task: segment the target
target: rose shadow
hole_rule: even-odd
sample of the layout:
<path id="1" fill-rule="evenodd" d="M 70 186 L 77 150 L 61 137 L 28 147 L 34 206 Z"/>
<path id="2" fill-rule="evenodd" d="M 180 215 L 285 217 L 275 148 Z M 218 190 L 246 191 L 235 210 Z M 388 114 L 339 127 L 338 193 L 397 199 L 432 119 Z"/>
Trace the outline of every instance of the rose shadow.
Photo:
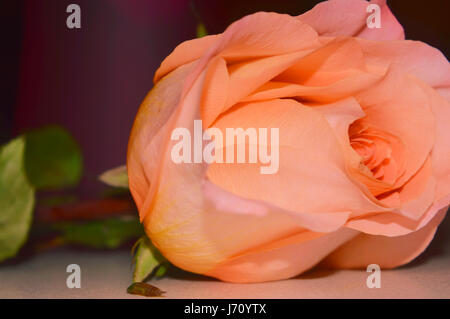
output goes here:
<path id="1" fill-rule="evenodd" d="M 220 282 L 220 280 L 210 277 L 202 275 L 191 273 L 175 267 L 169 265 L 166 275 L 162 278 L 168 278 L 180 280 L 191 281 L 215 281 Z M 289 278 L 289 280 L 308 280 L 328 277 L 340 271 L 336 269 L 330 269 L 324 268 L 319 265 L 295 277 Z M 158 280 L 158 278 L 154 278 L 153 280 Z"/>
<path id="2" fill-rule="evenodd" d="M 169 266 L 165 275 L 163 278 L 168 278 L 180 280 L 191 281 L 218 281 L 220 280 L 214 278 L 189 272 L 183 270 L 179 268 L 173 266 Z M 158 280 L 158 278 L 156 278 L 152 280 Z"/>
<path id="3" fill-rule="evenodd" d="M 409 269 L 421 266 L 431 261 L 436 258 L 450 253 L 450 219 L 447 215 L 439 226 L 437 230 L 434 238 L 430 244 L 425 250 L 422 254 L 409 263 L 401 267 L 401 269 Z"/>
<path id="4" fill-rule="evenodd" d="M 306 280 L 316 279 L 328 277 L 333 275 L 340 271 L 337 269 L 330 269 L 323 267 L 319 264 L 319 265 L 297 276 L 293 277 L 293 279 Z"/>

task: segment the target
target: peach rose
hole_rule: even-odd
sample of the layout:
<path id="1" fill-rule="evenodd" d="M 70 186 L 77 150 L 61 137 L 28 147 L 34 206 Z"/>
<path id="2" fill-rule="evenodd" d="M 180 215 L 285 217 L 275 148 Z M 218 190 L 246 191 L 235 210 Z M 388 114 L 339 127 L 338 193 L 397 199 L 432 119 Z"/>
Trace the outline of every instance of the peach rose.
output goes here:
<path id="1" fill-rule="evenodd" d="M 374 2 L 381 6 L 381 28 L 366 28 L 368 2 L 360 0 L 322 2 L 305 14 L 295 17 L 283 14 L 260 12 L 245 17 L 229 26 L 224 33 L 187 41 L 179 45 L 162 63 L 155 76 L 155 85 L 140 107 L 130 138 L 127 163 L 130 189 L 138 207 L 147 235 L 166 258 L 179 268 L 233 282 L 258 282 L 288 278 L 299 274 L 319 263 L 338 268 L 364 268 L 373 263 L 387 269 L 405 264 L 420 254 L 430 242 L 450 203 L 450 68 L 447 59 L 437 50 L 421 42 L 405 40 L 403 30 L 383 0 Z M 175 163 L 170 156 L 175 142 L 171 137 L 173 129 L 183 127 L 193 131 L 194 121 L 201 119 L 205 128 L 279 128 L 279 168 L 275 174 L 260 174 L 261 163 Z"/>

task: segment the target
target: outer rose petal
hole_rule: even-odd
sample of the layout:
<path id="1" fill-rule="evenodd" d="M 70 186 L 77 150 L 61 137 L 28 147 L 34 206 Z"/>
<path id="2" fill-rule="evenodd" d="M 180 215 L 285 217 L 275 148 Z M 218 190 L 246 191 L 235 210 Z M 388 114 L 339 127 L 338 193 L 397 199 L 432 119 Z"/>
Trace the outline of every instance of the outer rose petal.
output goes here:
<path id="1" fill-rule="evenodd" d="M 337 36 L 342 35 L 358 37 L 374 40 L 404 40 L 404 32 L 402 27 L 396 19 L 386 4 L 386 0 L 373 1 L 369 2 L 361 0 L 331 0 L 319 3 L 314 8 L 298 17 L 301 20 L 309 24 L 322 36 Z M 381 28 L 368 29 L 366 21 L 370 14 L 366 11 L 367 7 L 370 3 L 379 4 L 381 11 Z"/>
<path id="2" fill-rule="evenodd" d="M 415 258 L 424 251 L 433 238 L 438 226 L 446 215 L 447 207 L 439 211 L 439 212 L 426 226 L 419 230 L 406 235 L 395 237 L 377 236 L 365 234 L 361 234 L 339 248 L 324 260 L 323 265 L 327 267 L 338 268 L 365 268 L 370 264 L 377 264 L 382 268 L 392 268 L 400 266 L 409 262 Z"/>
<path id="3" fill-rule="evenodd" d="M 317 33 L 308 25 L 289 15 L 264 12 L 258 12 L 247 16 L 235 22 L 228 27 L 225 32 L 219 35 L 205 37 L 184 42 L 177 47 L 162 63 L 155 76 L 155 82 L 168 73 L 178 67 L 186 63 L 203 58 L 199 62 L 201 70 L 214 56 L 218 55 L 230 62 L 238 60 L 258 58 L 290 53 L 315 47 L 319 44 Z M 260 34 L 265 34 L 265 37 L 261 37 Z"/>
<path id="4" fill-rule="evenodd" d="M 436 193 L 436 197 L 435 201 L 441 201 L 450 195 L 450 167 L 449 163 L 450 155 L 450 132 L 448 124 L 448 119 L 450 119 L 450 96 L 447 97 L 438 93 L 425 84 L 420 84 L 426 93 L 430 102 L 431 108 L 435 116 L 435 143 L 431 154 L 433 174 L 437 182 Z M 441 89 L 442 93 L 445 90 Z"/>
<path id="5" fill-rule="evenodd" d="M 209 50 L 204 58 L 210 59 L 214 55 L 219 54 L 230 62 L 237 62 L 246 59 L 258 58 L 285 54 L 316 47 L 319 43 L 318 36 L 315 30 L 307 24 L 287 14 L 279 14 L 271 12 L 259 12 L 246 16 L 230 25 L 222 35 L 219 41 L 212 47 Z"/>
<path id="6" fill-rule="evenodd" d="M 322 218 L 313 214 L 289 212 L 263 203 L 244 199 L 222 190 L 205 179 L 206 166 L 198 164 L 175 164 L 170 158 L 170 149 L 175 142 L 171 142 L 160 155 L 164 161 L 158 170 L 160 178 L 151 180 L 159 183 L 154 197 L 147 197 L 140 207 L 141 216 L 143 216 L 145 229 L 151 240 L 170 261 L 181 268 L 194 272 L 206 273 L 235 254 L 254 249 L 278 240 L 304 231 L 303 226 L 324 231 L 333 231 L 341 227 L 347 218 L 347 213 L 327 215 Z M 180 106 L 169 121 L 173 127 L 185 127 L 192 130 L 193 121 L 198 115 L 198 106 L 205 73 L 201 74 L 183 100 Z M 137 192 L 140 185 L 130 183 L 133 194 Z M 128 156 L 134 156 L 133 151 Z"/>
<path id="7" fill-rule="evenodd" d="M 187 64 L 172 72 L 157 83 L 154 87 L 147 95 L 141 105 L 135 119 L 129 141 L 127 159 L 127 168 L 129 179 L 130 189 L 137 206 L 140 209 L 147 197 L 150 186 L 150 182 L 157 174 L 157 161 L 154 160 L 158 155 L 162 147 L 169 128 L 168 121 L 180 101 L 183 87 L 183 83 L 192 70 L 192 64 Z M 141 218 L 143 218 L 141 209 L 139 210 Z"/>
<path id="8" fill-rule="evenodd" d="M 366 61 L 366 63 L 383 69 L 386 69 L 391 66 L 401 70 L 405 73 L 411 74 L 434 88 L 450 87 L 450 65 L 447 59 L 438 49 L 434 48 L 423 42 L 407 40 L 405 41 L 371 41 L 358 38 L 357 40 L 363 50 Z"/>
<path id="9" fill-rule="evenodd" d="M 189 40 L 184 42 L 177 46 L 169 56 L 165 58 L 156 72 L 154 78 L 154 84 L 158 81 L 163 77 L 180 66 L 196 60 L 200 58 L 207 50 L 211 46 L 218 41 L 219 41 L 220 35 L 211 35 L 200 38 Z"/>
<path id="10" fill-rule="evenodd" d="M 206 274 L 225 281 L 236 282 L 258 282 L 283 279 L 295 276 L 313 267 L 332 251 L 344 243 L 358 235 L 357 231 L 343 228 L 335 232 L 327 234 L 322 234 L 310 232 L 304 232 L 278 241 L 254 251 L 238 255 L 221 264 Z"/>
<path id="11" fill-rule="evenodd" d="M 390 237 L 394 237 L 406 235 L 417 231 L 426 226 L 436 215 L 442 208 L 447 207 L 450 200 L 450 196 L 448 196 L 435 203 L 425 212 L 420 219 L 416 220 L 406 217 L 398 213 L 393 213 L 387 212 L 376 214 L 366 216 L 362 218 L 357 218 L 351 219 L 346 223 L 346 227 L 360 231 L 367 234 L 376 235 L 380 235 Z"/>

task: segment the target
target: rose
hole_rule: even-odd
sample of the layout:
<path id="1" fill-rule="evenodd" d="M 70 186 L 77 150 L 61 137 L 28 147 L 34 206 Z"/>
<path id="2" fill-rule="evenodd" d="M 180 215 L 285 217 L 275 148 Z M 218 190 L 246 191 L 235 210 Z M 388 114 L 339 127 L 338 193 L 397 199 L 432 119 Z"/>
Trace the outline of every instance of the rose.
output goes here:
<path id="1" fill-rule="evenodd" d="M 383 1 L 374 2 L 381 7 L 381 28 L 366 28 L 367 2 L 358 0 L 346 1 L 335 0 L 321 3 L 305 14 L 295 17 L 282 14 L 260 12 L 245 17 L 229 26 L 224 33 L 182 43 L 163 61 L 155 76 L 155 85 L 140 107 L 130 138 L 127 163 L 130 189 L 138 207 L 147 235 L 169 261 L 186 270 L 234 282 L 256 282 L 288 278 L 297 275 L 321 262 L 331 267 L 360 268 L 375 263 L 386 269 L 408 263 L 424 250 L 432 239 L 450 201 L 450 130 L 446 123 L 450 117 L 450 69 L 448 61 L 439 51 L 421 42 L 405 40 L 402 28 Z M 179 126 L 192 130 L 195 119 L 202 119 L 204 127 L 228 128 L 279 127 L 279 169 L 276 174 L 263 175 L 258 171 L 261 164 L 175 163 L 171 160 L 171 132 Z"/>

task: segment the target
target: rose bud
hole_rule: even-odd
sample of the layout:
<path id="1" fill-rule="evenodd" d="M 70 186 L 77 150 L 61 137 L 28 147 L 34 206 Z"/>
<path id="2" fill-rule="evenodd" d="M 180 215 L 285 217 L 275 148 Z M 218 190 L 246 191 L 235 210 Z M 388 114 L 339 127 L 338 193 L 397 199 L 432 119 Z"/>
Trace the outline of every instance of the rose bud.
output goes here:
<path id="1" fill-rule="evenodd" d="M 450 204 L 450 109 L 450 66 L 440 51 L 421 42 L 405 40 L 403 29 L 384 2 L 379 0 L 381 28 L 367 28 L 368 2 L 360 0 L 342 1 L 335 0 L 321 3 L 300 16 L 261 12 L 247 16 L 232 24 L 222 33 L 188 41 L 181 44 L 163 61 L 154 78 L 155 85 L 141 105 L 130 136 L 127 162 L 129 185 L 147 235 L 168 260 L 182 269 L 232 282 L 259 282 L 293 277 L 320 263 L 329 267 L 344 268 L 364 268 L 374 263 L 383 268 L 397 267 L 409 262 L 423 252 L 432 239 Z M 200 133 L 215 128 L 214 142 L 230 128 L 255 129 L 268 128 L 267 139 L 251 139 L 250 133 L 239 145 L 215 146 L 214 161 L 205 160 L 204 153 L 185 149 L 180 154 L 191 161 L 174 161 L 173 154 L 181 142 L 173 137 L 177 128 L 188 129 L 193 147 L 199 143 L 195 131 L 195 121 L 201 121 Z M 247 146 L 245 158 L 251 157 L 251 146 L 278 153 L 277 167 L 267 174 L 261 172 L 270 165 L 258 156 L 257 162 L 219 161 L 219 157 L 241 147 Z M 278 140 L 271 141 L 271 129 L 278 129 Z M 201 151 L 207 148 L 207 133 L 203 138 Z"/>

